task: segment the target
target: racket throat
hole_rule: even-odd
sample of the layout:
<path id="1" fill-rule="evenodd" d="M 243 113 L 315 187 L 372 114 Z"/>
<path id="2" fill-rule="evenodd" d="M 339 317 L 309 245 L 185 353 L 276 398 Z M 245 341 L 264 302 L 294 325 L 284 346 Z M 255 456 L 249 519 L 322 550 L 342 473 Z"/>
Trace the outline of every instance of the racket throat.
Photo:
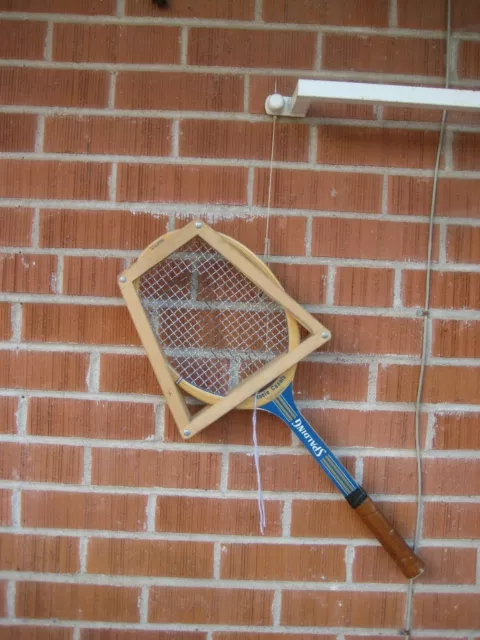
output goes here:
<path id="1" fill-rule="evenodd" d="M 279 417 L 291 430 L 346 499 L 353 495 L 357 505 L 359 498 L 358 490 L 362 489 L 345 467 L 341 464 L 326 444 L 307 422 L 298 409 L 294 401 L 292 385 L 290 384 L 281 394 L 261 407 L 261 409 Z"/>

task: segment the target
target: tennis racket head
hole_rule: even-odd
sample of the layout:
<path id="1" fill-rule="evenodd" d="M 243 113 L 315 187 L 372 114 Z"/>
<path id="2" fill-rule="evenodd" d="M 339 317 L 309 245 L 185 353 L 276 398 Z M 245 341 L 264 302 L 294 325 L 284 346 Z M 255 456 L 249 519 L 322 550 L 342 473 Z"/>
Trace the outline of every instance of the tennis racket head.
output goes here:
<path id="1" fill-rule="evenodd" d="M 240 243 L 211 229 L 203 223 L 195 222 L 180 230 L 166 234 L 147 247 L 135 265 L 120 276 L 120 285 L 130 284 L 130 295 L 125 297 L 134 321 L 141 310 L 144 322 L 136 325 L 160 383 L 164 387 L 165 377 L 155 365 L 161 356 L 167 365 L 174 384 L 205 404 L 219 404 L 244 384 L 262 373 L 266 384 L 255 385 L 257 407 L 272 399 L 272 394 L 278 395 L 292 380 L 298 359 L 283 369 L 274 370 L 271 377 L 264 378 L 270 364 L 279 360 L 281 356 L 295 351 L 300 343 L 299 327 L 296 319 L 283 302 L 291 300 L 283 291 L 275 276 L 259 258 Z M 252 408 L 255 401 L 251 394 L 230 407 Z M 192 433 L 191 429 L 179 428 L 185 438 Z M 156 354 L 151 352 L 152 338 L 156 344 Z M 130 304 L 133 292 L 136 299 L 134 307 Z M 274 300 L 280 290 L 283 296 Z M 149 325 L 146 337 L 145 321 Z"/>

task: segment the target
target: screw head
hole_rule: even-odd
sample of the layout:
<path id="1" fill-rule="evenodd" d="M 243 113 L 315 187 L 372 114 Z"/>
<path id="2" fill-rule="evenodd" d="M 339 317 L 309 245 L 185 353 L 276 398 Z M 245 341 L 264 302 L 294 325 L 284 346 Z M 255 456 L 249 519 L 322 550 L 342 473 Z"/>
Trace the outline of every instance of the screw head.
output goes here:
<path id="1" fill-rule="evenodd" d="M 324 332 L 320 335 L 322 335 L 322 338 L 327 339 L 331 336 L 330 335 L 328 332 Z"/>
<path id="2" fill-rule="evenodd" d="M 197 220 L 195 227 L 196 225 L 196 228 L 200 229 L 203 225 L 202 222 L 198 221 Z"/>
<path id="3" fill-rule="evenodd" d="M 185 429 L 183 433 L 185 434 L 183 435 L 187 437 L 191 435 L 191 431 L 189 429 Z"/>
<path id="4" fill-rule="evenodd" d="M 119 278 L 119 282 L 121 283 L 125 283 L 127 282 L 127 278 L 124 276 L 120 276 Z"/>

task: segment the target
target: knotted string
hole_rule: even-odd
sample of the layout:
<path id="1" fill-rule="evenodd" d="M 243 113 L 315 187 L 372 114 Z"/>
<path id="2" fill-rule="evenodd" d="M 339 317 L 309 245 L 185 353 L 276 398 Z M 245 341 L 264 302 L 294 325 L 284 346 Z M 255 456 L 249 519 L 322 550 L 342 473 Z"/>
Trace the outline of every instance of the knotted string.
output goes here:
<path id="1" fill-rule="evenodd" d="M 254 450 L 254 459 L 256 471 L 257 483 L 257 495 L 259 515 L 259 525 L 262 536 L 265 530 L 266 525 L 265 506 L 262 489 L 257 434 L 257 394 L 254 395 L 254 406 L 252 418 L 252 435 Z M 275 145 L 275 135 L 276 115 L 273 119 L 271 148 L 268 187 L 267 208 L 264 247 L 264 262 L 268 263 L 270 251 L 269 224 L 271 201 L 274 153 Z M 267 345 L 268 343 L 268 324 L 267 326 Z"/>

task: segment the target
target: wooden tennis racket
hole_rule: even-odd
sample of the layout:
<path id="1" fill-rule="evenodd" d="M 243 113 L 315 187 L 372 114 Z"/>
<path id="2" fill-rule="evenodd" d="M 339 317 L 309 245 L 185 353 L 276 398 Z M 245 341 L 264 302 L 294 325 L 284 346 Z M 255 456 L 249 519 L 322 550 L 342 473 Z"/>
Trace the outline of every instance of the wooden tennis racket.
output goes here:
<path id="1" fill-rule="evenodd" d="M 330 337 L 329 332 L 286 295 L 273 274 L 257 256 L 238 242 L 214 231 L 202 222 L 194 222 L 178 231 L 167 234 L 150 245 L 135 264 L 120 276 L 119 284 L 147 353 L 183 437 L 189 438 L 232 408 L 251 409 L 255 406 L 281 419 L 291 430 L 408 578 L 414 578 L 423 572 L 423 564 L 376 506 L 371 499 L 301 414 L 295 403 L 292 386 L 296 363 Z M 210 406 L 192 418 L 178 388 Z M 298 321 L 310 330 L 320 332 L 301 342 Z"/>

